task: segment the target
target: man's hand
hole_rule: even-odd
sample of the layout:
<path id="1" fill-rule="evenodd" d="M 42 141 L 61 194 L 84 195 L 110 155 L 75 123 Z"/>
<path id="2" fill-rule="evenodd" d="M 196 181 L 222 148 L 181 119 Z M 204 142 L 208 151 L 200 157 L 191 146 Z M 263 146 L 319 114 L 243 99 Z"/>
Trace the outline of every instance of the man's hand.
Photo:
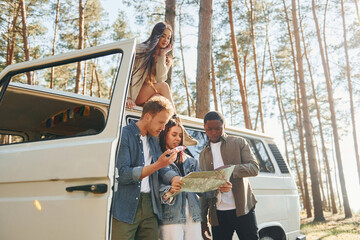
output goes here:
<path id="1" fill-rule="evenodd" d="M 219 187 L 220 192 L 228 192 L 232 189 L 232 185 L 231 182 L 227 181 L 226 183 Z"/>
<path id="2" fill-rule="evenodd" d="M 156 162 L 157 166 L 158 164 L 158 169 L 164 168 L 172 163 L 176 160 L 176 156 L 178 152 L 176 149 L 174 152 L 170 153 L 171 149 L 170 151 L 169 149 L 163 153 L 158 159 Z M 170 154 L 171 155 L 167 157 L 168 154 Z"/>
<path id="3" fill-rule="evenodd" d="M 176 176 L 171 179 L 171 187 L 170 192 L 173 194 L 181 190 L 183 184 L 184 186 L 184 184 L 181 180 L 183 179 L 179 176 Z"/>
<path id="4" fill-rule="evenodd" d="M 206 221 L 201 222 L 202 238 L 205 240 L 211 240 L 211 235 L 207 222 L 207 218 Z"/>
<path id="5" fill-rule="evenodd" d="M 170 153 L 170 150 L 167 150 L 161 155 L 155 163 L 143 167 L 141 175 L 139 179 L 140 180 L 150 175 L 156 171 L 162 168 L 166 167 L 172 163 L 176 160 L 176 154 L 179 152 L 176 150 L 172 153 Z"/>

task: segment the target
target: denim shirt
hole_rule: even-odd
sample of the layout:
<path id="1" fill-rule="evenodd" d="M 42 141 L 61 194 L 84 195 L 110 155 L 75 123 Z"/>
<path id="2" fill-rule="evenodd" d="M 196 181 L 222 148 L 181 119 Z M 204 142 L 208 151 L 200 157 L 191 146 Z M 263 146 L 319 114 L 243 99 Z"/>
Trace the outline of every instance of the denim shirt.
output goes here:
<path id="1" fill-rule="evenodd" d="M 132 120 L 129 125 L 124 127 L 122 133 L 120 147 L 116 161 L 116 171 L 118 171 L 118 176 L 116 176 L 115 189 L 113 208 L 113 217 L 117 220 L 132 224 L 134 221 L 140 197 L 141 180 L 140 179 L 143 167 L 145 162 L 144 158 L 142 142 L 140 138 L 141 134 L 139 128 Z M 149 176 L 153 210 L 160 220 L 162 216 L 159 192 L 159 177 L 162 182 L 169 184 L 171 179 L 178 174 L 170 169 L 168 166 L 155 172 Z M 150 151 L 152 158 L 152 163 L 156 162 L 159 157 L 162 153 L 159 146 L 157 138 L 147 135 Z"/>
<path id="2" fill-rule="evenodd" d="M 201 207 L 200 202 L 196 194 L 192 192 L 182 192 L 175 196 L 173 201 L 170 204 L 162 201 L 162 206 L 163 218 L 158 222 L 162 225 L 171 224 L 186 223 L 186 200 L 188 200 L 189 208 L 190 213 L 194 222 L 198 222 L 201 221 Z M 188 157 L 183 163 L 183 165 L 185 176 L 191 172 L 196 172 L 200 171 L 199 165 L 197 160 L 193 158 Z M 165 184 L 161 184 L 160 196 L 163 196 L 166 192 L 170 190 L 171 186 Z M 177 172 L 180 176 L 180 171 L 178 167 L 173 163 L 170 165 L 170 168 Z"/>

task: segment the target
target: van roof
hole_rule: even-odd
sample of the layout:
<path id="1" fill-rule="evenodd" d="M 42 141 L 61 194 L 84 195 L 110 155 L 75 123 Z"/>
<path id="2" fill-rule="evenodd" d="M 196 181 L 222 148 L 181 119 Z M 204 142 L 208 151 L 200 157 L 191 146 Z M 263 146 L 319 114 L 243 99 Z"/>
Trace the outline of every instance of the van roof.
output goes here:
<path id="1" fill-rule="evenodd" d="M 14 92 L 32 94 L 43 97 L 49 97 L 54 98 L 65 101 L 71 101 L 75 100 L 80 104 L 88 104 L 95 105 L 103 109 L 109 108 L 110 100 L 95 97 L 91 97 L 71 92 L 62 91 L 54 89 L 50 89 L 45 87 L 13 82 L 9 84 L 8 89 Z M 243 128 L 239 128 L 234 126 L 226 125 L 226 131 L 231 134 L 239 134 L 243 135 L 259 137 L 265 139 L 269 141 L 274 141 L 274 138 L 270 136 L 256 131 Z M 203 126 L 203 119 L 196 118 L 183 115 L 180 115 L 182 121 L 186 126 L 196 128 L 198 129 Z M 133 114 L 140 117 L 142 108 L 137 106 L 133 109 L 125 109 L 129 114 Z"/>

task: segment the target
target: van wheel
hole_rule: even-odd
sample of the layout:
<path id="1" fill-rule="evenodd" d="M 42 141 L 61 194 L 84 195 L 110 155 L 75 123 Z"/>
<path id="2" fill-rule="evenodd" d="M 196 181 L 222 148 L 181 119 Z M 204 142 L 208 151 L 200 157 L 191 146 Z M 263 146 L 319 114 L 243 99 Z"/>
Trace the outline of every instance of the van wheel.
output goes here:
<path id="1" fill-rule="evenodd" d="M 269 236 L 263 236 L 259 239 L 262 240 L 275 240 L 275 239 Z"/>
<path id="2" fill-rule="evenodd" d="M 261 229 L 259 232 L 260 240 L 286 240 L 286 236 L 282 229 L 278 227 L 267 227 L 269 228 Z"/>

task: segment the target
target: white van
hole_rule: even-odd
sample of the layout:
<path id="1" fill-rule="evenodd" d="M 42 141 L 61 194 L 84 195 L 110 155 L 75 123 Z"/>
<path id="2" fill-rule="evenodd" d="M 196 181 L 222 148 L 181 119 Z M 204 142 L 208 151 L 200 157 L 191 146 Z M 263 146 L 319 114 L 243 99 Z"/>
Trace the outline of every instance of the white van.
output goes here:
<path id="1" fill-rule="evenodd" d="M 125 110 L 124 106 L 135 49 L 135 39 L 86 49 L 9 66 L 0 74 L 0 239 L 9 240 L 34 239 L 110 239 L 111 213 L 114 179 L 114 165 L 121 134 L 121 127 L 129 123 L 131 119 L 137 120 L 142 109 Z M 228 127 L 228 134 L 243 136 L 247 139 L 259 161 L 261 172 L 256 178 L 249 178 L 258 202 L 256 209 L 259 231 L 261 239 L 306 239 L 300 233 L 299 198 L 294 180 L 275 143 L 273 138 L 256 132 Z M 203 128 L 202 120 L 182 116 L 185 127 L 200 142 L 197 146 L 188 148 L 196 158 L 207 141 Z M 92 74 L 84 78 L 91 79 L 91 86 L 81 85 L 87 96 L 76 94 L 68 87 L 74 82 L 76 75 L 76 67 L 79 62 L 91 69 Z M 47 89 L 52 74 L 56 89 Z M 29 76 L 37 85 L 26 85 Z"/>

